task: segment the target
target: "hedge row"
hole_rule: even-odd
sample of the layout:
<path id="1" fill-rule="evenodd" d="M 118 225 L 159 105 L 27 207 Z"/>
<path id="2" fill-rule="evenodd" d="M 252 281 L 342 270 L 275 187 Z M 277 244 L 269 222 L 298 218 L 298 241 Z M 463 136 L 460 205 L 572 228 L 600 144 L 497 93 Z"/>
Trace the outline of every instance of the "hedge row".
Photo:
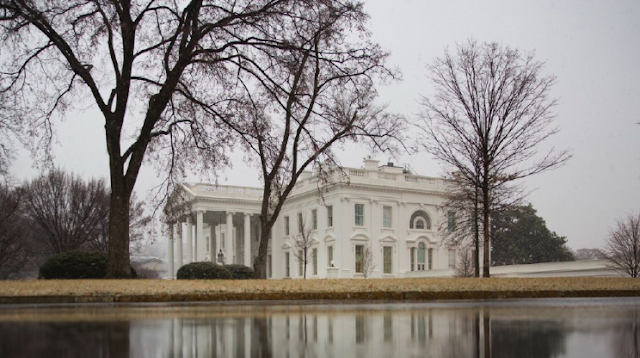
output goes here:
<path id="1" fill-rule="evenodd" d="M 48 259 L 39 269 L 39 279 L 101 279 L 105 277 L 107 269 L 107 254 L 100 252 L 82 252 L 75 251 L 58 254 Z M 131 267 L 131 273 L 133 279 L 137 276 L 135 269 Z"/>
<path id="2" fill-rule="evenodd" d="M 254 273 L 252 269 L 243 265 L 234 264 L 222 266 L 211 262 L 194 262 L 185 265 L 180 268 L 177 273 L 177 279 L 234 279 L 238 280 L 245 279 L 254 279 Z"/>

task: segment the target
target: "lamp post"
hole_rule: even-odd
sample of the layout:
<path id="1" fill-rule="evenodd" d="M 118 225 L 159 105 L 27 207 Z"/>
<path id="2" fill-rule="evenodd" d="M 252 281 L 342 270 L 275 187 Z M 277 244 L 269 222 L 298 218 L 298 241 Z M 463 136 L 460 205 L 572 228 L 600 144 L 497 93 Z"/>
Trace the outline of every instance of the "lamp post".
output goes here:
<path id="1" fill-rule="evenodd" d="M 220 249 L 219 253 L 217 255 L 217 260 L 220 265 L 224 265 L 224 255 L 221 249 Z"/>

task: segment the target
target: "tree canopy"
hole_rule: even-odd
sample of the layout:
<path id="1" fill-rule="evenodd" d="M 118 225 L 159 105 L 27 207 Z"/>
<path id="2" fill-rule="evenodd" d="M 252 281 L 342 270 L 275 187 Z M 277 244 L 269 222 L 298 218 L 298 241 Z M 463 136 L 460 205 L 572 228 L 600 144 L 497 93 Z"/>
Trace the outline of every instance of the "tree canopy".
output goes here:
<path id="1" fill-rule="evenodd" d="M 491 258 L 492 266 L 539 263 L 546 262 L 574 261 L 574 255 L 566 245 L 567 239 L 548 229 L 544 220 L 536 214 L 536 210 L 530 204 L 526 206 L 518 206 L 508 211 L 500 212 L 494 216 L 492 222 L 492 243 Z"/>

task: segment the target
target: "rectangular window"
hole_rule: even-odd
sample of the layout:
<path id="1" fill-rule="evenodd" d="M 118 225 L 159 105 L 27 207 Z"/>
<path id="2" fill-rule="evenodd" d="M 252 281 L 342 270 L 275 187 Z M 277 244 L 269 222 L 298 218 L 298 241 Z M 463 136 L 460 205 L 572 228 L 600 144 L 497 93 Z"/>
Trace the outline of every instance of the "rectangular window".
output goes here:
<path id="1" fill-rule="evenodd" d="M 284 216 L 284 228 L 285 236 L 289 236 L 290 234 L 289 217 L 290 216 Z"/>
<path id="2" fill-rule="evenodd" d="M 392 272 L 392 247 L 386 246 L 384 247 L 383 248 L 383 272 L 386 274 L 391 274 Z"/>
<path id="3" fill-rule="evenodd" d="M 208 237 L 206 237 L 206 252 L 210 252 L 210 238 Z"/>
<path id="4" fill-rule="evenodd" d="M 318 267 L 317 252 L 317 248 L 313 248 L 312 251 L 313 270 L 313 275 L 317 275 L 318 273 Z"/>
<path id="5" fill-rule="evenodd" d="M 383 206 L 383 227 L 386 228 L 391 228 L 392 226 L 392 207 L 390 206 Z"/>
<path id="6" fill-rule="evenodd" d="M 433 266 L 432 267 L 433 259 L 433 249 L 431 248 L 429 249 L 428 250 L 428 269 L 431 270 Z"/>
<path id="7" fill-rule="evenodd" d="M 453 232 L 456 228 L 456 220 L 455 213 L 456 212 L 450 211 L 448 213 L 448 230 L 449 232 Z"/>
<path id="8" fill-rule="evenodd" d="M 304 260 L 303 251 L 301 250 L 298 251 L 299 263 L 299 276 L 303 276 L 303 262 Z"/>
<path id="9" fill-rule="evenodd" d="M 416 248 L 411 248 L 410 253 L 410 269 L 411 271 L 415 271 L 415 262 Z"/>
<path id="10" fill-rule="evenodd" d="M 364 226 L 364 204 L 355 204 L 355 225 L 358 226 Z"/>
<path id="11" fill-rule="evenodd" d="M 298 213 L 298 233 L 302 234 L 304 229 L 304 226 L 302 213 Z"/>
<path id="12" fill-rule="evenodd" d="M 455 267 L 456 263 L 456 250 L 454 249 L 452 249 L 448 251 L 448 266 L 451 270 L 452 269 Z"/>
<path id="13" fill-rule="evenodd" d="M 317 210 L 315 209 L 313 209 L 312 212 L 312 226 L 313 230 L 317 230 L 318 226 L 317 214 Z"/>
<path id="14" fill-rule="evenodd" d="M 333 267 L 333 263 L 332 265 L 333 259 L 333 246 L 328 246 L 328 261 L 327 263 L 329 267 Z"/>
<path id="15" fill-rule="evenodd" d="M 287 253 L 285 253 L 285 277 L 290 277 L 290 255 L 287 251 Z"/>
<path id="16" fill-rule="evenodd" d="M 327 227 L 333 227 L 333 208 L 332 206 L 328 206 L 327 209 Z"/>
<path id="17" fill-rule="evenodd" d="M 272 276 L 272 257 L 273 256 L 269 255 L 267 257 L 267 277 L 271 278 Z"/>
<path id="18" fill-rule="evenodd" d="M 356 245 L 355 248 L 355 272 L 358 273 L 363 273 L 364 253 L 364 245 Z"/>

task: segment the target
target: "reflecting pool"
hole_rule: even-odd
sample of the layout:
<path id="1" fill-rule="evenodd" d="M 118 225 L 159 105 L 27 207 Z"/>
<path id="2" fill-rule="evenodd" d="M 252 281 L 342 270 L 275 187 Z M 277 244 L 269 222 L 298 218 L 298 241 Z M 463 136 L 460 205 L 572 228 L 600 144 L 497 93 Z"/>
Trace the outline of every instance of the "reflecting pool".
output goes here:
<path id="1" fill-rule="evenodd" d="M 62 306 L 5 306 L 0 308 L 0 357 L 341 357 L 640 357 L 640 298 L 614 298 L 610 299 L 555 299 L 410 303 L 319 302 L 219 303 L 214 304 L 98 306 L 86 305 Z"/>

